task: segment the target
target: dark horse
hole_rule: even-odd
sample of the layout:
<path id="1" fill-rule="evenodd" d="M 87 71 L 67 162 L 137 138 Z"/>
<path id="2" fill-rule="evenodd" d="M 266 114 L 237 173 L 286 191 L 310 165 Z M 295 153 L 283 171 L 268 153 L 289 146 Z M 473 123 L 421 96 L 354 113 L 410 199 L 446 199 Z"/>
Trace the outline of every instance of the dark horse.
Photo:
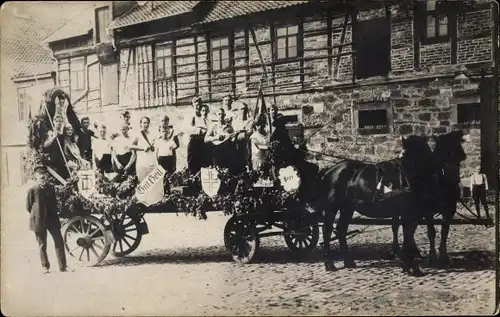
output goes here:
<path id="1" fill-rule="evenodd" d="M 463 132 L 460 130 L 432 137 L 435 142 L 435 146 L 431 160 L 427 163 L 427 173 L 416 175 L 416 179 L 413 180 L 414 185 L 412 189 L 418 197 L 424 197 L 425 199 L 419 200 L 421 207 L 427 209 L 423 216 L 427 225 L 427 231 L 430 244 L 429 259 L 430 264 L 437 264 L 437 257 L 435 247 L 435 241 L 436 231 L 432 222 L 435 214 L 442 214 L 441 238 L 439 250 L 439 263 L 443 266 L 448 266 L 449 262 L 449 258 L 447 252 L 447 240 L 451 221 L 456 214 L 457 204 L 460 198 L 460 163 L 466 159 L 466 155 L 462 145 L 465 140 Z M 423 151 L 427 152 L 432 151 L 428 145 L 428 138 L 421 136 L 417 137 L 415 136 L 411 139 L 403 139 L 403 154 L 402 156 L 403 164 L 408 164 L 408 168 L 412 168 L 408 160 L 406 160 L 407 156 L 417 155 Z M 393 246 L 397 246 L 398 225 L 393 225 Z M 429 186 L 430 184 L 438 186 Z"/>
<path id="2" fill-rule="evenodd" d="M 442 233 L 447 236 L 450 221 L 456 209 L 456 197 L 459 179 L 459 163 L 466 158 L 461 143 L 464 134 L 457 131 L 436 138 L 436 149 L 433 153 L 425 137 L 411 136 L 403 140 L 403 150 L 401 158 L 374 164 L 369 164 L 352 160 L 345 160 L 328 169 L 321 177 L 319 182 L 322 189 L 320 199 L 315 205 L 325 212 L 323 228 L 325 255 L 325 266 L 327 270 L 335 270 L 336 268 L 330 256 L 329 247 L 335 216 L 340 209 L 340 214 L 337 226 L 340 250 L 343 254 L 345 267 L 356 267 L 355 263 L 351 257 L 347 245 L 346 236 L 354 211 L 370 218 L 401 220 L 404 234 L 403 247 L 400 254 L 403 270 L 411 275 L 421 277 L 422 273 L 415 259 L 417 251 L 414 239 L 414 235 L 419 219 L 423 218 L 431 221 L 438 207 L 442 210 L 445 220 Z M 393 184 L 393 191 L 388 194 L 378 194 L 378 188 L 389 184 Z M 400 247 L 397 241 L 397 225 L 394 221 L 395 240 L 393 244 L 394 251 Z M 430 246 L 434 246 L 435 231 L 429 229 Z M 442 255 L 446 255 L 446 242 L 442 241 L 441 250 Z"/>
<path id="3" fill-rule="evenodd" d="M 323 234 L 325 254 L 325 268 L 330 271 L 336 270 L 334 263 L 329 250 L 334 221 L 338 211 L 340 211 L 338 222 L 336 227 L 340 250 L 344 257 L 344 266 L 353 269 L 356 265 L 349 252 L 346 238 L 348 227 L 352 219 L 354 211 L 369 218 L 388 219 L 401 219 L 404 235 L 402 254 L 403 270 L 412 275 L 418 276 L 423 275 L 415 259 L 414 244 L 413 239 L 420 215 L 418 209 L 414 208 L 414 200 L 410 191 L 403 188 L 403 182 L 412 178 L 402 177 L 408 175 L 411 171 L 406 171 L 398 159 L 371 164 L 353 160 L 344 160 L 325 171 L 318 181 L 321 189 L 321 199 L 316 201 L 316 207 L 324 211 Z M 386 194 L 380 193 L 379 187 L 389 186 L 391 183 L 394 190 Z M 418 157 L 413 157 L 414 162 L 420 161 Z"/>

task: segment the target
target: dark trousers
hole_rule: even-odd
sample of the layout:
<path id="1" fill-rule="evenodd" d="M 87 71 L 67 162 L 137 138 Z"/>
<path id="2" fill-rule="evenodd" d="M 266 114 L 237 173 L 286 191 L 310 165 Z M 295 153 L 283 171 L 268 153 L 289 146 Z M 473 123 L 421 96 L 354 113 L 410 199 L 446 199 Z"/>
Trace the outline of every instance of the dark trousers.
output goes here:
<path id="1" fill-rule="evenodd" d="M 480 201 L 483 206 L 485 210 L 487 218 L 490 218 L 486 198 L 486 190 L 484 184 L 482 185 L 474 185 L 472 189 L 472 195 L 477 213 L 479 217 L 480 215 Z"/>
<path id="2" fill-rule="evenodd" d="M 112 172 L 113 166 L 112 168 L 112 163 L 111 154 L 103 154 L 103 155 L 100 159 L 96 158 L 96 166 L 98 170 L 102 173 L 107 172 L 105 173 L 109 173 Z"/>
<path id="3" fill-rule="evenodd" d="M 187 147 L 187 151 L 188 169 L 191 174 L 195 174 L 199 172 L 201 168 L 207 166 L 209 161 L 210 155 L 207 155 L 207 147 L 204 142 L 204 136 L 195 135 L 191 137 Z"/>
<path id="4" fill-rule="evenodd" d="M 158 159 L 158 163 L 170 174 L 175 172 L 175 163 L 176 157 L 172 155 L 173 156 L 159 156 Z"/>
<path id="5" fill-rule="evenodd" d="M 120 155 L 116 155 L 116 157 L 119 163 L 125 168 L 130 161 L 132 154 L 131 152 L 127 152 L 127 153 Z M 136 163 L 135 161 L 129 169 L 128 172 L 129 175 L 135 175 L 136 173 Z M 116 172 L 120 172 L 122 171 L 118 171 Z"/>
<path id="6" fill-rule="evenodd" d="M 36 237 L 39 247 L 41 263 L 43 267 L 49 269 L 50 265 L 47 254 L 47 231 L 50 232 L 54 242 L 56 254 L 60 270 L 65 270 L 67 267 L 64 242 L 62 236 L 60 228 L 54 227 L 50 227 L 45 230 L 41 232 L 35 232 Z"/>

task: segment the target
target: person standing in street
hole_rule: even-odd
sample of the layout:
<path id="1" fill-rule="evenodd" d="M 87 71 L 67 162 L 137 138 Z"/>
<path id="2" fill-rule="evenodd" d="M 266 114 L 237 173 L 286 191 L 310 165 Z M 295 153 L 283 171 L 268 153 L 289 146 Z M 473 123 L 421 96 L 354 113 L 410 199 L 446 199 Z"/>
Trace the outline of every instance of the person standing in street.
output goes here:
<path id="1" fill-rule="evenodd" d="M 470 184 L 472 195 L 474 202 L 477 214 L 480 218 L 480 203 L 482 204 L 485 210 L 486 215 L 487 219 L 491 219 L 489 214 L 488 207 L 486 199 L 486 193 L 488 189 L 488 184 L 486 176 L 484 173 L 481 173 L 481 167 L 477 166 L 474 174 L 471 175 L 470 180 Z"/>
<path id="2" fill-rule="evenodd" d="M 34 171 L 34 184 L 28 189 L 26 201 L 26 208 L 30 215 L 29 225 L 29 229 L 34 232 L 39 246 L 40 256 L 42 266 L 45 273 L 49 273 L 50 265 L 47 254 L 47 231 L 50 233 L 54 241 L 56 254 L 58 261 L 60 271 L 63 272 L 69 271 L 66 260 L 65 247 L 61 232 L 61 224 L 57 212 L 57 201 L 53 187 L 49 186 L 45 180 L 44 174 L 45 172 L 45 167 L 37 167 Z"/>

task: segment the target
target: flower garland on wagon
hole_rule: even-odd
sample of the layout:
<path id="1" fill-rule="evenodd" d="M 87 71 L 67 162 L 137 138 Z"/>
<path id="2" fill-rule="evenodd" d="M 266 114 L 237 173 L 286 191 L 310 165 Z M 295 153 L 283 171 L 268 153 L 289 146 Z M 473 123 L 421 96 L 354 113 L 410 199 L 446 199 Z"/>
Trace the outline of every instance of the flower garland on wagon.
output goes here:
<path id="1" fill-rule="evenodd" d="M 253 213 L 260 209 L 264 206 L 266 210 L 279 210 L 297 202 L 296 194 L 287 192 L 281 186 L 275 186 L 256 190 L 253 186 L 258 179 L 272 179 L 273 154 L 279 144 L 272 142 L 269 151 L 269 155 L 258 171 L 246 171 L 238 175 L 231 175 L 227 169 L 219 169 L 219 178 L 221 182 L 221 188 L 218 195 L 210 197 L 201 190 L 201 182 L 199 174 L 192 175 L 185 169 L 165 176 L 164 181 L 165 195 L 161 201 L 148 208 L 157 208 L 170 203 L 177 211 L 192 215 L 200 219 L 207 219 L 206 212 L 210 210 L 221 210 L 226 214 L 238 214 Z M 136 176 L 118 175 L 114 179 L 110 179 L 100 174 L 96 174 L 95 192 L 85 198 L 78 190 L 78 176 L 73 173 L 64 185 L 47 173 L 47 185 L 54 187 L 57 197 L 60 218 L 69 218 L 76 214 L 84 212 L 95 214 L 118 214 L 123 213 L 138 202 L 134 194 L 138 184 Z M 45 135 L 50 129 L 47 123 L 47 119 L 43 114 L 34 117 L 29 123 L 28 134 L 28 149 L 25 172 L 27 177 L 31 177 L 35 167 L 48 165 L 48 156 L 40 149 Z"/>

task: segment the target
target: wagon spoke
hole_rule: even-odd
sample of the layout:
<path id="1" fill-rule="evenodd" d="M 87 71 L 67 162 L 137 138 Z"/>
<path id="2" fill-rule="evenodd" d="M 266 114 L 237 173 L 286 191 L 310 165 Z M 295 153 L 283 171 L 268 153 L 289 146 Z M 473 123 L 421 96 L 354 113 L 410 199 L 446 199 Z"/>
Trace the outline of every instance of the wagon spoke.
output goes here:
<path id="1" fill-rule="evenodd" d="M 77 245 L 75 248 L 68 252 L 71 254 L 79 248 L 80 246 Z"/>
<path id="2" fill-rule="evenodd" d="M 129 248 L 131 248 L 132 247 L 130 243 L 129 243 L 125 237 L 124 237 L 123 241 L 126 243 Z"/>
<path id="3" fill-rule="evenodd" d="M 99 237 L 92 238 L 93 241 L 102 240 L 100 241 L 105 240 L 105 238 L 101 236 Z"/>
<path id="4" fill-rule="evenodd" d="M 75 229 L 74 232 L 77 233 L 83 233 L 77 228 L 78 227 L 74 225 L 76 224 L 72 224 L 71 227 Z"/>
<path id="5" fill-rule="evenodd" d="M 120 250 L 122 253 L 123 251 L 123 247 L 122 240 L 119 240 Z"/>
<path id="6" fill-rule="evenodd" d="M 105 249 L 102 247 L 104 246 L 102 246 L 96 242 L 93 244 L 101 250 Z"/>
<path id="7" fill-rule="evenodd" d="M 124 236 L 129 238 L 130 239 L 134 241 L 138 240 L 137 239 L 127 234 L 124 234 Z"/>
<path id="8" fill-rule="evenodd" d="M 125 230 L 125 232 L 137 231 L 136 230 L 136 228 L 132 228 Z"/>
<path id="9" fill-rule="evenodd" d="M 131 227 L 129 226 L 135 225 L 135 223 L 132 219 L 131 221 L 126 224 L 126 226 L 124 223 L 123 227 L 126 228 Z"/>
<path id="10" fill-rule="evenodd" d="M 82 250 L 79 256 L 79 261 L 82 261 L 82 257 L 85 250 L 82 246 Z"/>
<path id="11" fill-rule="evenodd" d="M 91 237 L 93 237 L 96 233 L 100 231 L 100 230 L 98 227 L 97 229 L 93 231 L 93 232 L 88 235 Z"/>
<path id="12" fill-rule="evenodd" d="M 90 263 L 90 252 L 88 247 L 86 250 L 87 258 L 87 259 Z"/>
<path id="13" fill-rule="evenodd" d="M 112 250 L 114 253 L 116 250 L 116 249 L 118 242 L 114 242 Z"/>
<path id="14" fill-rule="evenodd" d="M 94 246 L 91 245 L 90 248 L 95 256 L 97 257 L 95 258 L 99 258 L 99 256 L 97 252 L 94 247 Z"/>

